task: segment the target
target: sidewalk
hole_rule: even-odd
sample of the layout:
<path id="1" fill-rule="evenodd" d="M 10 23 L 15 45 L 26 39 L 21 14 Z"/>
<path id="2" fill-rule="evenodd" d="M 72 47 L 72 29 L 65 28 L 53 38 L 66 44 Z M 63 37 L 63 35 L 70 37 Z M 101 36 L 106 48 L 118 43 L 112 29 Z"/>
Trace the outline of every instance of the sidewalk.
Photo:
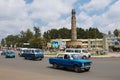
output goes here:
<path id="1" fill-rule="evenodd" d="M 120 57 L 120 52 L 110 52 L 105 55 L 94 56 L 94 55 L 91 57 Z"/>
<path id="2" fill-rule="evenodd" d="M 110 53 L 110 52 L 105 55 L 100 55 L 96 56 L 92 55 L 91 57 L 101 58 L 104 57 L 120 57 L 120 52 L 114 52 Z M 49 54 L 43 56 L 50 58 L 48 57 L 55 57 L 57 55 L 47 55 Z"/>

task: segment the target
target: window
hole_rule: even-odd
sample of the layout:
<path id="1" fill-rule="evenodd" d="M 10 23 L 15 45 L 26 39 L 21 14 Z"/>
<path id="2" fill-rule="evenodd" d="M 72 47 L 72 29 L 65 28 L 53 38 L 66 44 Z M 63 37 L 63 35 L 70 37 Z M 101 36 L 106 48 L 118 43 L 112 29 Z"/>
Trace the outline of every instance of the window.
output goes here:
<path id="1" fill-rule="evenodd" d="M 70 56 L 66 54 L 64 55 L 64 59 L 70 59 Z"/>

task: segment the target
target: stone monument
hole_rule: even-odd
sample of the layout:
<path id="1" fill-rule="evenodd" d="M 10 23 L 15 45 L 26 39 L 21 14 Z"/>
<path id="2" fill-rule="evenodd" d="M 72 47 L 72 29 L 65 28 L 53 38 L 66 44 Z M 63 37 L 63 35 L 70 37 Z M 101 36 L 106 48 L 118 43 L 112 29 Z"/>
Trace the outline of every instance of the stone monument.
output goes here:
<path id="1" fill-rule="evenodd" d="M 72 13 L 71 22 L 71 28 L 72 36 L 71 41 L 77 41 L 77 37 L 76 28 L 76 14 L 75 9 L 72 9 Z"/>
<path id="2" fill-rule="evenodd" d="M 71 15 L 72 13 L 71 20 L 71 32 L 72 38 L 71 36 L 71 41 L 67 41 L 66 44 L 67 47 L 73 47 L 71 48 L 81 47 L 81 42 L 79 41 L 77 41 L 77 37 L 76 24 L 76 14 L 75 9 L 72 9 Z"/>

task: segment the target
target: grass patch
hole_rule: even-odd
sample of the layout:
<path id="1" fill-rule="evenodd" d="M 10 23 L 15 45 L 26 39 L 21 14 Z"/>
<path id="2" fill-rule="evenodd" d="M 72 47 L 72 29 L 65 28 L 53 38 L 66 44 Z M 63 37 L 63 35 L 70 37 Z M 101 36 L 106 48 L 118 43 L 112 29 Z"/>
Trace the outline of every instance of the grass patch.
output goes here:
<path id="1" fill-rule="evenodd" d="M 51 52 L 49 53 L 44 54 L 46 55 L 57 55 L 57 53 L 55 52 Z"/>
<path id="2" fill-rule="evenodd" d="M 91 53 L 92 56 L 96 56 L 105 55 L 108 53 L 104 52 L 94 52 L 96 53 Z"/>

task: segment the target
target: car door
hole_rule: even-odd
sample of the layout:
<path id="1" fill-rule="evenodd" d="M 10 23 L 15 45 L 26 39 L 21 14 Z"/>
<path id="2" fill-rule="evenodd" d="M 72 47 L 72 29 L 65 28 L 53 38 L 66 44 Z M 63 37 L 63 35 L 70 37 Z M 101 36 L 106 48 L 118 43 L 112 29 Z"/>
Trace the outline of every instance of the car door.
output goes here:
<path id="1" fill-rule="evenodd" d="M 63 66 L 63 64 L 64 58 L 63 60 L 64 54 L 59 54 L 57 57 L 57 63 L 59 66 Z"/>
<path id="2" fill-rule="evenodd" d="M 72 60 L 70 59 L 70 55 L 66 54 L 64 56 L 63 62 L 63 66 L 66 67 L 72 67 Z"/>

